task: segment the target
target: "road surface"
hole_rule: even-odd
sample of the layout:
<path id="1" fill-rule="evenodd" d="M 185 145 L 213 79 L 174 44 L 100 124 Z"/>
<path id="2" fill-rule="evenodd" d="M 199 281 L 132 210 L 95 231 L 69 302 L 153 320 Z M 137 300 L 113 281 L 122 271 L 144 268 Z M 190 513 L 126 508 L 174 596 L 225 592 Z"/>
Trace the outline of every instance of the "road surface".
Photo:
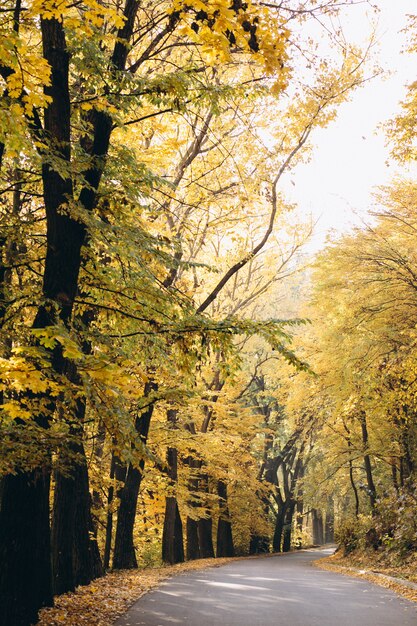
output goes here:
<path id="1" fill-rule="evenodd" d="M 183 624 L 189 626 L 401 626 L 417 626 L 417 604 L 402 598 L 391 591 L 365 581 L 322 570 L 312 566 L 312 561 L 329 554 L 333 551 L 324 549 L 303 551 L 277 556 L 235 561 L 223 566 L 176 576 L 161 583 L 158 588 L 148 593 L 135 603 L 128 612 L 117 621 L 115 626 L 173 626 Z"/>

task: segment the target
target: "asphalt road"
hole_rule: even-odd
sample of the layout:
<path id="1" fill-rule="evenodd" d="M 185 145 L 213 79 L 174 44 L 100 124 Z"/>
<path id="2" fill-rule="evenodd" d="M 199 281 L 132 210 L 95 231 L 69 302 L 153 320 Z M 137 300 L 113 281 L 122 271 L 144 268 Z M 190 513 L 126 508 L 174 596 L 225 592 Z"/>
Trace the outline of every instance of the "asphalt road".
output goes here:
<path id="1" fill-rule="evenodd" d="M 133 605 L 129 611 L 116 622 L 116 626 L 174 626 L 180 624 L 191 626 L 410 626 L 417 626 L 417 605 L 400 597 L 389 590 L 361 580 L 321 570 L 311 566 L 312 561 L 330 554 L 332 550 L 309 550 L 277 556 L 236 561 L 224 566 L 176 576 L 161 583 L 158 588 L 148 593 Z"/>

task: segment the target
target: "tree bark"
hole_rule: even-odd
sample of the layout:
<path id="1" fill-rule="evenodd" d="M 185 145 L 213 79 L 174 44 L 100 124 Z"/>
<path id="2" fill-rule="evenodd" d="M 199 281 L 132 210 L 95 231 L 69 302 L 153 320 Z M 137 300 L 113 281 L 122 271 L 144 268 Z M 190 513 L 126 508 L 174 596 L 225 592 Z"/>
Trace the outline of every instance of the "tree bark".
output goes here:
<path id="1" fill-rule="evenodd" d="M 68 172 L 62 175 L 51 166 L 50 154 L 43 154 L 42 176 L 47 228 L 47 248 L 43 281 L 43 296 L 54 303 L 40 308 L 34 322 L 34 328 L 45 328 L 56 323 L 59 317 L 64 323 L 68 323 L 77 291 L 82 246 L 85 238 L 85 225 L 62 210 L 73 197 L 72 180 L 69 168 L 71 157 L 69 77 L 69 56 L 66 46 L 63 18 L 40 19 L 44 57 L 51 68 L 51 81 L 44 91 L 52 99 L 44 114 L 44 134 L 38 115 L 29 124 L 32 131 L 36 125 L 36 138 L 48 144 L 54 158 L 60 160 L 60 173 L 68 164 Z M 20 472 L 3 478 L 3 491 L 0 514 L 0 561 L 2 565 L 0 576 L 0 625 L 26 626 L 36 620 L 38 608 L 52 603 L 49 513 L 50 463 L 29 472 Z M 81 192 L 79 202 L 87 210 L 91 210 L 94 205 L 107 154 L 112 125 L 110 116 L 103 112 L 98 112 L 94 121 L 94 139 L 90 153 L 94 163 L 85 173 L 86 185 Z M 139 3 L 127 0 L 125 10 L 125 24 L 120 30 L 112 58 L 112 66 L 119 71 L 124 69 L 135 18 Z M 62 374 L 64 362 L 61 348 L 53 351 L 52 364 L 58 374 Z M 47 429 L 54 407 L 52 402 L 45 408 L 45 414 L 36 418 L 39 426 Z"/>
<path id="2" fill-rule="evenodd" d="M 313 545 L 323 545 L 324 541 L 323 526 L 323 520 L 321 511 L 316 509 L 312 509 L 312 515 Z"/>
<path id="3" fill-rule="evenodd" d="M 205 513 L 205 517 L 200 518 L 197 523 L 198 531 L 198 536 L 200 548 L 200 558 L 214 558 L 214 551 L 212 523 L 211 509 L 206 509 Z M 208 478 L 208 474 L 200 474 L 199 487 L 201 492 L 208 493 L 209 489 Z"/>
<path id="4" fill-rule="evenodd" d="M 70 477 L 58 470 L 55 475 L 55 486 L 53 510 L 51 533 L 53 586 L 54 594 L 61 594 L 66 592 L 75 590 L 75 580 L 73 564 L 73 550 L 75 526 L 75 505 L 77 485 L 75 480 L 74 471 Z"/>
<path id="5" fill-rule="evenodd" d="M 274 531 L 272 549 L 273 547 L 273 552 L 277 552 L 277 553 L 281 552 L 282 548 L 282 536 L 284 527 L 285 511 L 285 505 L 278 511 L 275 523 Z"/>
<path id="6" fill-rule="evenodd" d="M 113 563 L 113 569 L 131 569 L 137 567 L 137 561 L 135 552 L 133 535 L 139 491 L 142 479 L 145 464 L 145 460 L 141 459 L 137 468 L 130 464 L 128 466 L 124 485 L 118 494 L 120 501 L 118 511 Z M 145 411 L 136 419 L 135 428 L 141 443 L 145 446 L 147 441 L 152 414 L 153 414 L 154 403 L 152 400 Z M 144 393 L 144 397 L 149 397 L 152 392 L 156 391 L 157 385 L 154 381 L 146 382 Z"/>
<path id="7" fill-rule="evenodd" d="M 198 533 L 198 528 L 197 521 L 187 516 L 186 527 L 186 533 L 187 537 L 186 548 L 186 556 L 187 560 L 194 560 L 200 558 L 200 547 Z"/>
<path id="8" fill-rule="evenodd" d="M 250 539 L 249 548 L 249 555 L 264 554 L 269 553 L 270 549 L 269 539 L 265 536 L 256 535 L 252 535 Z"/>
<path id="9" fill-rule="evenodd" d="M 29 472 L 20 472 L 16 475 L 9 475 L 4 478 L 3 493 L 0 518 L 0 560 L 2 564 L 0 579 L 0 624 L 26 625 L 36 620 L 38 609 L 52 603 L 49 509 L 50 467 L 44 466 Z M 47 222 L 47 249 L 43 282 L 43 292 L 45 297 L 58 303 L 61 318 L 65 323 L 70 317 L 77 286 L 80 261 L 80 251 L 84 238 L 85 229 L 83 225 L 60 212 L 60 208 L 72 194 L 71 176 L 63 177 L 44 161 L 42 168 L 43 191 Z M 69 61 L 63 25 L 57 19 L 41 20 L 41 27 L 44 57 L 51 66 L 51 81 L 45 91 L 51 98 L 51 103 L 45 111 L 45 136 L 54 140 L 54 154 L 64 162 L 70 163 L 70 104 L 68 83 Z M 54 323 L 56 318 L 53 312 L 42 306 L 35 317 L 34 328 L 44 328 Z M 62 372 L 63 365 L 62 350 L 56 350 L 51 361 L 58 374 Z M 36 418 L 38 425 L 47 429 L 53 407 L 50 402 L 44 415 Z"/>
<path id="10" fill-rule="evenodd" d="M 166 498 L 165 514 L 162 541 L 162 561 L 172 564 L 178 563 L 184 561 L 184 550 L 182 522 L 175 493 Z M 167 455 L 167 460 L 168 474 L 170 478 L 173 489 L 178 481 L 178 453 L 176 449 L 172 448 L 168 448 Z M 168 411 L 168 420 L 175 425 L 176 417 L 176 411 Z"/>
<path id="11" fill-rule="evenodd" d="M 349 460 L 349 476 L 352 489 L 354 493 L 355 505 L 355 517 L 357 518 L 359 515 L 359 510 L 360 504 L 358 491 L 355 482 L 354 478 L 353 463 L 351 457 Z M 348 440 L 348 446 L 352 448 L 352 444 L 349 438 Z"/>
<path id="12" fill-rule="evenodd" d="M 37 621 L 38 610 L 42 607 L 53 605 L 50 559 L 49 509 L 49 491 L 50 473 L 48 469 L 40 468 L 32 472 L 20 472 L 15 475 L 9 475 L 3 480 L 0 523 L 0 583 L 1 587 L 0 626 L 27 626 Z"/>
<path id="13" fill-rule="evenodd" d="M 291 547 L 291 543 L 293 522 L 293 518 L 295 507 L 295 501 L 291 500 L 286 508 L 286 512 L 284 521 L 283 536 L 283 540 L 282 551 L 286 552 L 290 551 Z"/>
<path id="14" fill-rule="evenodd" d="M 200 558 L 214 558 L 215 554 L 214 552 L 212 522 L 212 516 L 204 518 L 199 519 L 197 523 L 198 533 L 198 537 L 200 548 Z"/>
<path id="15" fill-rule="evenodd" d="M 328 504 L 326 512 L 325 524 L 324 537 L 325 543 L 334 543 L 334 503 L 333 498 L 329 498 Z"/>
<path id="16" fill-rule="evenodd" d="M 162 560 L 167 563 L 174 564 L 184 562 L 184 553 L 183 534 L 182 521 L 180 516 L 178 504 L 175 496 L 166 497 L 166 503 L 164 525 L 163 532 L 162 555 Z"/>
<path id="17" fill-rule="evenodd" d="M 362 439 L 364 455 L 363 457 L 366 477 L 367 481 L 367 490 L 370 502 L 372 512 L 374 513 L 377 497 L 376 488 L 373 479 L 372 467 L 371 462 L 370 456 L 368 452 L 369 446 L 369 438 L 368 433 L 366 416 L 365 412 L 361 412 L 360 417 L 360 422 L 362 434 Z"/>
<path id="18" fill-rule="evenodd" d="M 216 557 L 231 557 L 235 556 L 232 531 L 232 525 L 231 523 L 227 500 L 227 486 L 225 482 L 219 479 L 218 484 L 219 506 L 219 515 L 217 528 Z"/>
<path id="19" fill-rule="evenodd" d="M 77 465 L 75 469 L 75 482 L 77 486 L 75 504 L 75 528 L 73 548 L 73 561 L 75 586 L 88 584 L 93 580 L 103 575 L 104 571 L 95 535 L 91 511 L 91 497 L 89 489 L 89 480 L 87 463 L 83 446 L 81 442 L 79 449 L 81 461 Z"/>

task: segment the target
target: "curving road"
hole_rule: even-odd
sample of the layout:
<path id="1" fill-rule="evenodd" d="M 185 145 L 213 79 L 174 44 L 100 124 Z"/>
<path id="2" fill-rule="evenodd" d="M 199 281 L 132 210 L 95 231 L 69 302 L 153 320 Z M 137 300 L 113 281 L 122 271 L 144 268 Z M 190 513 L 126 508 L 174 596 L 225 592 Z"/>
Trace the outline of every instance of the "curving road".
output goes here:
<path id="1" fill-rule="evenodd" d="M 192 626 L 379 626 L 417 626 L 417 605 L 386 589 L 361 580 L 321 570 L 311 566 L 312 561 L 332 553 L 331 549 L 301 551 L 282 555 L 236 561 L 221 567 L 176 576 L 161 583 L 158 588 L 148 593 L 133 605 L 128 612 L 117 621 L 115 626 L 173 626 L 181 624 Z"/>

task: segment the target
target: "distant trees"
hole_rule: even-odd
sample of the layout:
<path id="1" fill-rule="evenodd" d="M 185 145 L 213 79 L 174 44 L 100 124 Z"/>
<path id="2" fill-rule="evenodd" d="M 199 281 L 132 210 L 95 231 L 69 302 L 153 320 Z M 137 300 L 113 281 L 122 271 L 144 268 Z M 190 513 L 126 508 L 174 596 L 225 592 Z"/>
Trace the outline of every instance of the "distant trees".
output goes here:
<path id="1" fill-rule="evenodd" d="M 317 262 L 314 278 L 315 292 L 310 314 L 313 321 L 313 341 L 311 345 L 309 362 L 318 376 L 317 392 L 321 398 L 318 414 L 322 427 L 319 446 L 323 448 L 321 460 L 329 481 L 337 483 L 339 494 L 339 519 L 343 525 L 349 517 L 370 514 L 368 529 L 374 527 L 372 545 L 385 541 L 394 546 L 401 532 L 401 522 L 388 522 L 389 515 L 384 503 L 387 497 L 409 498 L 405 494 L 415 492 L 416 436 L 414 413 L 415 357 L 414 353 L 416 316 L 415 301 L 415 238 L 417 233 L 414 213 L 415 187 L 413 183 L 399 182 L 382 190 L 378 198 L 379 207 L 374 214 L 374 223 L 342 238 L 321 254 Z M 409 548 L 416 544 L 407 534 Z"/>

